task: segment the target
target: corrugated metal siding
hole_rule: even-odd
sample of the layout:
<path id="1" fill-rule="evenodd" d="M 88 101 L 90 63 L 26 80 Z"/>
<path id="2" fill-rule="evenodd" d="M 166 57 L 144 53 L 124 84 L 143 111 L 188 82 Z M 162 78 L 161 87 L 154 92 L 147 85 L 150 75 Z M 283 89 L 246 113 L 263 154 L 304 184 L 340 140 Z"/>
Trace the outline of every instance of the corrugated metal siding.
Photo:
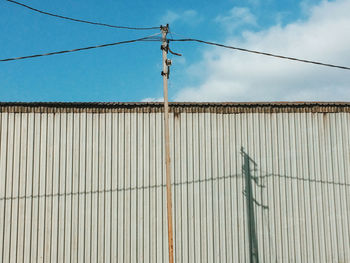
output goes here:
<path id="1" fill-rule="evenodd" d="M 171 135 L 175 248 L 176 262 L 289 262 L 349 262 L 350 256 L 350 112 L 326 113 L 299 112 L 279 113 L 250 113 L 228 114 L 208 112 L 185 112 L 180 110 L 170 117 Z M 163 148 L 163 118 L 160 112 L 129 112 L 120 108 L 119 112 L 96 113 L 80 111 L 45 113 L 3 111 L 0 116 L 0 262 L 167 262 L 167 238 L 164 153 Z"/>

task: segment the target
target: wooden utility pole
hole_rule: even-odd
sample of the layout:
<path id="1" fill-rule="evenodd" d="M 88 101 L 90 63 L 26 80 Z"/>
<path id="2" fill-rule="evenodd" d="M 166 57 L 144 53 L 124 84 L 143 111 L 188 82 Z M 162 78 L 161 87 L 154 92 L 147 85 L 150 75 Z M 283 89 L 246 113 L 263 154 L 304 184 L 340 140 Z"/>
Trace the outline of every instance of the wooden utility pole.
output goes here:
<path id="1" fill-rule="evenodd" d="M 166 172 L 166 182 L 167 204 L 167 209 L 168 231 L 168 245 L 169 259 L 169 263 L 174 263 L 173 246 L 173 238 L 172 205 L 171 180 L 170 154 L 169 129 L 169 118 L 168 95 L 168 88 L 169 68 L 171 64 L 171 60 L 167 59 L 167 54 L 169 49 L 168 47 L 167 36 L 169 28 L 167 24 L 166 26 L 161 26 L 162 39 L 162 43 L 161 47 L 163 59 L 163 71 L 162 71 L 164 91 L 164 121 L 165 143 L 165 150 Z"/>

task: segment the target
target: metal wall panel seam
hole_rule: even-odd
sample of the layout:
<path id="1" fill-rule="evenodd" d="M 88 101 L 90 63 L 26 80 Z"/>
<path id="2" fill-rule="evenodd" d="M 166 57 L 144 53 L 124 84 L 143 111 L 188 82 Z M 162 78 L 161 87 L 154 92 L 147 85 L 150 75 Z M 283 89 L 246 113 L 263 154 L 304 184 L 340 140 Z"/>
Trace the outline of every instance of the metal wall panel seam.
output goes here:
<path id="1" fill-rule="evenodd" d="M 341 134 L 341 139 L 342 141 L 340 145 L 344 145 L 348 147 L 348 151 L 346 151 L 346 147 L 343 147 L 343 153 L 342 151 L 343 159 L 346 161 L 343 164 L 343 169 L 344 175 L 350 174 L 349 163 L 350 165 L 350 143 L 348 129 L 347 127 L 350 127 L 350 123 L 346 123 L 350 118 L 346 118 L 349 117 L 344 113 L 340 115 L 342 125 Z M 343 208 L 346 216 L 345 221 L 345 225 L 347 229 L 347 231 L 345 231 L 345 238 L 348 239 L 344 241 L 344 244 L 348 244 L 346 248 L 345 249 L 346 254 L 347 252 L 346 258 L 350 258 L 350 217 L 349 213 L 350 201 L 350 192 L 346 190 L 346 186 L 349 186 L 350 184 L 349 176 L 345 176 L 344 181 L 344 191 L 345 201 L 344 208 Z M 347 160 L 349 161 L 347 163 L 346 160 Z M 348 208 L 347 206 L 346 204 L 348 204 Z"/>
<path id="2" fill-rule="evenodd" d="M 3 195 L 2 205 L 3 203 L 3 211 L 1 216 L 2 218 L 2 226 L 0 226 L 2 235 L 0 235 L 1 241 L 1 257 L 2 263 L 4 259 L 5 237 L 5 221 L 6 203 L 7 183 L 7 163 L 8 141 L 8 113 L 1 113 L 1 162 L 1 166 L 2 176 L 4 177 L 3 192 L 2 194 L 1 192 L 1 198 Z M 6 117 L 6 125 L 3 124 L 4 120 L 4 114 Z M 5 126 L 6 128 L 5 132 L 4 130 L 3 132 L 4 127 Z M 5 135 L 3 134 L 6 134 L 6 139 L 4 139 Z M 3 146 L 5 143 L 5 147 Z"/>
<path id="3" fill-rule="evenodd" d="M 337 237 L 338 233 L 337 228 L 334 212 L 335 212 L 334 193 L 334 187 L 330 185 L 329 184 L 328 190 L 328 194 L 329 206 L 331 210 L 333 213 L 329 212 L 330 224 L 333 230 L 334 229 L 336 230 L 331 232 L 332 237 L 332 241 L 331 245 L 334 246 L 332 250 L 333 253 L 332 260 L 336 260 L 339 261 L 339 255 L 337 250 L 338 246 L 338 242 Z M 327 134 L 326 142 L 327 152 L 329 153 L 327 163 L 330 163 L 327 167 L 328 172 L 328 176 L 327 181 L 333 181 L 333 169 L 334 171 L 333 163 L 329 162 L 333 160 L 333 154 L 331 137 L 332 133 L 331 128 L 331 116 L 329 116 L 327 128 L 326 126 L 326 136 Z"/>
<path id="4" fill-rule="evenodd" d="M 139 125 L 139 114 L 140 116 L 139 112 L 136 116 L 136 126 L 135 130 L 136 134 L 135 139 L 136 139 L 135 160 L 136 174 L 135 172 L 136 178 L 135 186 L 138 189 L 139 185 L 139 163 L 141 160 L 140 156 L 138 154 L 140 150 L 141 148 L 142 150 L 142 144 L 139 139 L 139 136 L 140 130 L 143 130 L 143 127 Z M 138 190 L 137 190 L 136 195 L 136 222 L 137 226 L 136 231 L 136 250 L 135 254 L 136 256 L 135 261 L 137 262 L 139 261 L 138 257 L 139 251 L 139 246 L 138 239 L 139 241 L 141 235 L 139 227 L 139 216 L 140 218 L 139 209 L 139 190 Z"/>
<path id="5" fill-rule="evenodd" d="M 76 140 L 77 144 L 76 155 L 78 166 L 77 164 L 76 171 L 76 175 L 77 185 L 76 190 L 79 194 L 76 197 L 76 240 L 76 261 L 79 262 L 79 258 L 84 258 L 84 238 L 80 239 L 81 235 L 83 237 L 84 229 L 83 231 L 84 225 L 84 218 L 81 206 L 82 206 L 86 197 L 85 189 L 85 185 L 81 186 L 84 182 L 83 176 L 84 174 L 82 167 L 86 167 L 85 163 L 83 162 L 84 158 L 82 152 L 82 148 L 85 146 L 84 143 L 82 124 L 84 115 L 79 111 L 78 115 L 77 128 L 77 133 L 78 139 Z"/>
<path id="6" fill-rule="evenodd" d="M 176 113 L 169 116 L 175 119 L 180 119 L 183 124 L 180 129 L 181 135 L 181 146 L 179 150 L 181 159 L 179 159 L 180 165 L 180 183 L 179 185 L 181 193 L 181 200 L 180 204 L 181 214 L 181 231 L 182 235 L 181 244 L 180 243 L 182 253 L 181 258 L 181 262 L 185 262 L 186 255 L 188 251 L 184 248 L 188 247 L 188 240 L 187 236 L 188 232 L 187 228 L 188 220 L 187 213 L 188 205 L 187 189 L 185 189 L 186 185 L 181 184 L 187 176 L 186 169 L 187 153 L 186 149 L 187 139 L 187 132 L 186 134 L 187 126 L 187 119 L 185 114 L 176 115 Z M 186 193 L 186 198 L 183 197 Z M 185 202 L 186 199 L 187 205 Z"/>
<path id="7" fill-rule="evenodd" d="M 195 219 L 194 221 L 195 215 L 194 190 L 194 184 L 190 184 L 186 187 L 188 187 L 188 208 L 189 224 L 188 229 L 189 227 L 188 242 L 188 250 L 189 254 L 188 258 L 189 262 L 196 262 L 196 256 L 195 258 L 196 253 L 195 248 Z M 187 147 L 188 157 L 186 158 L 188 163 L 187 168 L 187 177 L 188 181 L 194 181 L 194 161 L 195 151 L 193 145 L 193 135 L 194 131 L 193 118 L 193 114 L 185 114 L 187 123 L 188 131 L 188 141 L 186 147 Z"/>
<path id="8" fill-rule="evenodd" d="M 184 262 L 184 253 L 185 255 L 184 248 L 184 243 L 185 237 L 184 225 L 186 221 L 183 209 L 185 206 L 183 205 L 184 201 L 183 194 L 184 196 L 184 187 L 186 186 L 181 183 L 184 182 L 184 176 L 186 175 L 184 172 L 184 166 L 185 166 L 184 162 L 185 158 L 179 158 L 180 167 L 179 172 L 179 186 L 180 200 L 179 205 L 180 209 L 179 214 L 180 212 L 179 218 L 181 223 L 180 226 L 180 235 L 181 233 L 180 241 L 178 245 L 178 247 L 180 247 L 181 254 L 180 258 L 181 258 L 180 262 Z M 183 157 L 186 156 L 186 152 L 184 151 L 186 143 L 186 121 L 184 121 L 184 116 L 185 115 L 181 114 L 178 118 L 180 123 L 180 143 L 178 148 L 179 156 Z"/>
<path id="9" fill-rule="evenodd" d="M 45 239 L 44 244 L 45 248 L 44 261 L 51 261 L 51 250 L 52 242 L 51 244 L 52 228 L 52 221 L 53 201 L 54 197 L 53 192 L 53 179 L 54 172 L 53 174 L 54 144 L 54 116 L 51 112 L 51 114 L 47 114 L 47 129 L 48 131 L 46 141 L 47 139 L 47 147 L 46 162 L 47 170 L 46 168 L 47 178 L 45 188 L 45 215 L 46 213 L 45 220 Z"/>
<path id="10" fill-rule="evenodd" d="M 33 181 L 36 180 L 36 183 L 34 183 L 33 195 L 39 195 L 40 193 L 40 170 L 41 148 L 41 115 L 42 114 L 38 113 L 33 117 L 38 121 L 34 122 L 36 123 L 37 131 L 35 135 L 36 146 L 35 155 L 36 157 L 37 155 L 37 160 L 34 160 L 34 176 Z M 36 261 L 38 260 L 38 232 L 39 202 L 39 198 L 38 200 L 34 200 L 33 207 L 34 205 L 34 211 L 35 213 L 32 222 L 33 222 L 32 227 L 33 239 L 31 243 L 34 243 L 32 247 L 33 251 L 31 253 L 32 257 L 31 260 Z"/>
<path id="11" fill-rule="evenodd" d="M 341 227 L 340 232 L 342 236 L 342 245 L 340 249 L 343 251 L 343 259 L 345 262 L 346 256 L 346 250 L 345 245 L 346 243 L 345 238 L 346 240 L 345 234 L 347 231 L 347 227 L 344 223 L 342 219 L 347 217 L 345 213 L 346 213 L 346 208 L 345 210 L 343 204 L 345 197 L 345 195 L 343 195 L 342 186 L 344 183 L 340 176 L 342 168 L 341 166 L 342 160 L 341 156 L 342 156 L 340 147 L 342 144 L 342 136 L 340 132 L 342 131 L 341 123 L 337 123 L 339 122 L 339 118 L 341 118 L 341 117 L 340 113 L 339 115 L 334 115 L 334 121 L 337 128 L 335 132 L 336 148 L 337 149 L 336 154 L 336 158 L 335 163 L 337 166 L 337 181 L 335 182 L 338 182 L 337 186 L 338 190 L 339 206 L 339 220 Z"/>
<path id="12" fill-rule="evenodd" d="M 24 134 L 23 129 L 25 129 L 25 125 L 23 125 L 23 121 L 22 114 L 21 112 L 19 115 L 19 121 L 20 125 L 19 132 L 19 139 L 18 146 L 19 150 L 18 157 L 18 163 L 17 167 L 18 171 L 18 183 L 17 196 L 25 196 L 25 194 L 23 194 L 23 186 L 26 186 L 23 183 L 22 177 L 26 175 L 23 172 L 23 168 L 25 161 L 22 159 L 24 159 L 23 154 L 25 153 L 25 149 L 23 149 L 24 139 L 23 140 Z M 23 232 L 24 222 L 23 218 L 25 214 L 23 210 L 24 210 L 24 204 L 23 206 L 24 199 L 18 199 L 17 204 L 17 218 L 16 241 L 16 254 L 15 261 L 22 261 L 23 257 L 22 253 L 20 252 L 24 250 L 20 247 L 23 245 L 23 242 L 19 242 L 24 233 Z"/>
<path id="13" fill-rule="evenodd" d="M 111 245 L 110 258 L 112 262 L 117 262 L 117 254 L 118 245 L 117 241 L 118 211 L 118 192 L 112 192 L 111 195 Z M 115 175 L 117 174 L 117 162 L 116 158 L 117 154 L 116 153 L 118 138 L 118 134 L 116 134 L 117 128 L 116 130 L 117 117 L 117 113 L 111 113 L 111 170 L 111 189 L 117 189 L 117 179 Z"/>
<path id="14" fill-rule="evenodd" d="M 310 116 L 309 119 L 309 127 L 310 125 L 308 132 L 310 138 L 309 139 L 310 144 L 309 149 L 309 161 L 311 173 L 310 174 L 309 182 L 311 197 L 310 201 L 310 205 L 312 209 L 313 214 L 312 233 L 313 238 L 314 242 L 314 260 L 320 261 L 320 243 L 318 238 L 317 237 L 317 231 L 319 228 L 318 223 L 318 219 L 317 214 L 318 216 L 317 202 L 316 197 L 317 199 L 317 185 L 315 184 L 312 185 L 311 182 L 313 182 L 317 181 L 315 167 L 315 151 L 314 153 L 315 138 L 313 121 L 315 117 L 316 116 Z"/>
<path id="15" fill-rule="evenodd" d="M 342 241 L 344 240 L 343 235 L 343 229 L 342 222 L 338 220 L 339 218 L 338 214 L 341 214 L 341 208 L 339 207 L 341 204 L 341 199 L 339 195 L 340 193 L 339 185 L 335 184 L 333 184 L 333 191 L 334 189 L 333 196 L 335 212 L 336 234 L 337 232 L 336 239 L 338 243 L 337 244 L 337 248 L 340 252 L 338 255 L 338 261 L 343 261 L 341 254 L 342 254 L 341 250 L 342 251 L 344 252 L 343 243 Z M 338 127 L 336 124 L 336 115 L 332 115 L 331 135 L 332 141 L 331 139 L 332 157 L 332 171 L 333 169 L 332 178 L 332 182 L 339 182 L 338 178 L 339 170 L 338 164 L 337 162 L 338 158 L 336 148 L 338 148 L 336 129 L 337 131 Z"/>
<path id="16" fill-rule="evenodd" d="M 11 226 L 9 227 L 4 230 L 5 239 L 4 242 L 5 246 L 4 248 L 4 252 L 3 252 L 5 256 L 3 260 L 5 261 L 9 261 L 10 259 L 10 251 L 11 231 L 10 233 L 11 227 L 12 205 L 12 201 L 11 199 L 7 202 L 5 213 L 7 216 L 4 222 L 4 226 L 5 225 Z M 12 198 L 13 178 L 13 173 L 12 175 L 13 167 L 12 163 L 13 161 L 13 155 L 14 149 L 11 147 L 8 147 L 8 157 L 9 163 L 6 170 L 7 174 L 6 197 L 8 197 Z M 10 129 L 11 125 L 8 128 L 8 139 L 9 137 L 8 143 L 12 146 L 14 145 L 14 128 Z M 9 116 L 9 120 L 13 119 L 14 114 L 10 114 Z M 15 124 L 14 119 L 11 123 L 13 128 Z"/>
<path id="17" fill-rule="evenodd" d="M 325 232 L 324 230 L 325 238 L 324 237 L 326 249 L 325 248 L 326 255 L 325 253 L 326 260 L 331 260 L 331 256 L 329 254 L 330 251 L 327 249 L 331 246 L 330 244 L 329 229 L 328 229 L 330 224 L 329 222 L 329 218 L 327 215 L 330 213 L 327 213 L 329 209 L 328 204 L 328 185 L 325 185 L 323 190 L 322 199 L 322 205 L 324 224 Z M 321 175 L 322 180 L 323 180 L 327 181 L 326 174 L 326 169 L 325 152 L 326 150 L 324 140 L 325 142 L 325 118 L 323 118 L 320 122 L 319 126 L 320 141 L 319 143 L 323 150 L 319 151 L 320 157 L 320 164 L 321 168 L 320 169 Z"/>
<path id="18" fill-rule="evenodd" d="M 225 261 L 228 262 L 232 262 L 232 258 L 229 252 L 231 251 L 227 248 L 229 248 L 231 244 L 230 243 L 231 240 L 229 236 L 232 236 L 231 230 L 230 217 L 229 218 L 230 213 L 229 208 L 228 210 L 230 200 L 228 200 L 229 190 L 228 188 L 230 180 L 230 168 L 229 161 L 230 153 L 228 149 L 228 143 L 226 143 L 226 139 L 228 138 L 230 133 L 229 128 L 228 115 L 224 115 L 223 118 L 223 139 L 222 143 L 223 147 L 223 168 L 224 166 L 223 172 L 224 180 L 223 178 L 224 198 L 224 217 L 225 225 L 224 229 L 225 241 Z"/>
<path id="19" fill-rule="evenodd" d="M 196 259 L 198 263 L 203 261 L 201 252 L 203 243 L 202 242 L 203 234 L 201 231 L 201 193 L 200 188 L 201 172 L 200 165 L 201 167 L 200 158 L 200 144 L 198 135 L 200 131 L 198 124 L 199 122 L 199 118 L 198 113 L 194 112 L 192 113 L 187 113 L 192 115 L 192 132 L 196 135 L 192 137 L 193 141 L 193 152 L 195 157 L 193 160 L 193 167 L 194 171 L 193 178 L 193 185 L 194 197 L 193 201 L 194 213 L 194 229 L 195 233 L 197 233 L 194 237 L 195 242 L 194 247 L 195 252 L 196 250 Z"/>
<path id="20" fill-rule="evenodd" d="M 231 166 L 232 160 L 232 154 L 231 143 L 232 139 L 231 134 L 233 131 L 232 132 L 231 116 L 227 114 L 227 132 L 228 142 L 226 145 L 227 149 L 227 153 L 228 173 L 229 177 L 228 181 L 227 186 L 229 189 L 228 208 L 229 206 L 229 231 L 230 229 L 229 238 L 230 243 L 228 247 L 231 251 L 230 255 L 229 256 L 229 260 L 234 263 L 234 252 L 235 254 L 234 247 L 234 235 L 233 224 L 234 226 L 233 219 L 233 210 L 232 205 L 233 207 L 234 199 L 232 193 L 233 186 L 232 183 L 232 179 L 234 176 L 232 165 Z"/>
<path id="21" fill-rule="evenodd" d="M 27 223 L 27 219 L 26 221 L 28 211 L 27 208 L 27 201 L 28 197 L 27 190 L 28 182 L 28 174 L 29 176 L 28 167 L 28 154 L 30 147 L 28 146 L 29 144 L 28 140 L 29 136 L 29 123 L 28 119 L 30 115 L 26 114 L 25 117 L 25 125 L 23 125 L 23 129 L 22 131 L 25 135 L 25 144 L 24 142 L 25 147 L 21 151 L 25 156 L 24 161 L 24 165 L 22 166 L 24 179 L 24 184 L 20 185 L 23 187 L 21 192 L 20 195 L 25 197 L 23 201 L 23 223 L 21 231 L 22 231 L 22 244 L 19 246 L 22 246 L 22 251 L 19 252 L 21 257 L 23 257 L 19 259 L 19 261 L 24 262 L 26 257 L 25 252 L 26 239 Z"/>
<path id="22" fill-rule="evenodd" d="M 17 234 L 15 233 L 14 235 L 14 228 L 17 228 L 17 225 L 18 221 L 13 219 L 16 218 L 16 211 L 15 202 L 17 202 L 17 200 L 12 199 L 16 194 L 16 189 L 18 186 L 18 175 L 16 172 L 17 168 L 16 164 L 17 152 L 20 152 L 17 148 L 17 140 L 18 136 L 16 127 L 18 126 L 16 115 L 18 114 L 14 114 L 14 124 L 13 139 L 13 143 L 12 160 L 11 164 L 12 168 L 11 173 L 12 180 L 11 187 L 11 199 L 10 203 L 11 203 L 10 209 L 9 240 L 9 261 L 14 259 L 12 258 L 17 256 L 12 254 L 16 252 L 16 238 L 13 236 Z M 12 248 L 15 247 L 14 249 Z"/>
<path id="23" fill-rule="evenodd" d="M 220 261 L 226 261 L 225 256 L 225 250 L 226 243 L 224 227 L 225 221 L 224 209 L 223 204 L 225 203 L 221 201 L 226 197 L 222 194 L 220 196 L 220 193 L 224 193 L 223 185 L 223 181 L 220 179 L 220 175 L 225 176 L 224 173 L 224 165 L 223 160 L 224 162 L 223 153 L 223 115 L 218 115 L 216 117 L 218 125 L 218 141 L 217 139 L 218 147 L 217 146 L 218 154 L 217 152 L 218 164 L 217 182 L 218 192 L 218 200 L 219 218 L 218 222 L 219 226 L 219 232 L 218 234 L 220 242 L 219 245 L 219 249 Z"/>

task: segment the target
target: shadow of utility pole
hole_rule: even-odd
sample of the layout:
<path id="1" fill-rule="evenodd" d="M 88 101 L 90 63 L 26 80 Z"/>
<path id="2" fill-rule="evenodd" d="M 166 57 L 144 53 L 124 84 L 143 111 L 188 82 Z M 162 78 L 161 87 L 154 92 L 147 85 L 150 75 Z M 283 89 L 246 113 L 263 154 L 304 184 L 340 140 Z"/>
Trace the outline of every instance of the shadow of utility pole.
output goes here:
<path id="1" fill-rule="evenodd" d="M 253 195 L 252 182 L 253 182 L 259 187 L 264 188 L 264 186 L 258 183 L 257 177 L 252 176 L 252 171 L 257 171 L 257 165 L 251 157 L 245 152 L 243 146 L 241 149 L 241 153 L 243 157 L 243 163 L 242 170 L 243 176 L 245 180 L 245 188 L 243 193 L 246 197 L 247 213 L 247 219 L 249 247 L 249 255 L 251 263 L 259 263 L 258 238 L 257 240 L 256 226 L 254 210 L 254 204 L 259 206 L 264 209 L 268 209 L 268 207 L 261 204 L 257 202 Z"/>

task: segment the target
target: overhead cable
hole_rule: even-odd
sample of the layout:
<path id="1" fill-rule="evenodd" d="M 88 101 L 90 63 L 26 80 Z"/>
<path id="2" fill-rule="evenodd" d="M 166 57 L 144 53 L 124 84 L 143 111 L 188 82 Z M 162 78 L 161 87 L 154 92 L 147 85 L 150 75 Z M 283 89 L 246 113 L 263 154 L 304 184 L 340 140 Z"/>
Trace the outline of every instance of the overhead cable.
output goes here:
<path id="1" fill-rule="evenodd" d="M 68 17 L 55 14 L 40 10 L 37 9 L 24 4 L 13 0 L 4 0 L 13 3 L 31 10 L 39 13 L 51 16 L 58 18 L 64 19 L 72 21 L 78 22 L 95 25 L 108 27 L 113 28 L 123 29 L 138 30 L 149 30 L 158 29 L 161 27 L 136 27 L 122 26 L 106 24 L 105 23 L 93 22 L 79 19 Z"/>
<path id="2" fill-rule="evenodd" d="M 118 45 L 123 44 L 132 43 L 140 41 L 160 41 L 156 38 L 154 38 L 155 35 L 159 35 L 161 33 L 157 33 L 157 34 L 137 39 L 123 41 L 105 44 L 80 48 L 69 50 L 51 52 L 49 53 L 32 55 L 20 57 L 1 59 L 0 62 L 6 62 L 10 61 L 26 59 L 40 57 L 54 55 L 68 53 L 93 49 L 106 47 Z"/>
<path id="3" fill-rule="evenodd" d="M 308 63 L 324 66 L 342 69 L 349 70 L 350 70 L 350 67 L 341 66 L 337 65 L 329 64 L 321 62 L 313 61 L 302 59 L 291 57 L 290 57 L 263 52 L 248 49 L 231 46 L 226 45 L 202 40 L 190 38 L 185 38 L 183 39 L 169 39 L 169 41 L 186 42 L 196 42 L 220 47 L 230 49 L 246 52 L 262 55 L 269 56 L 277 58 L 291 60 L 299 62 Z"/>

